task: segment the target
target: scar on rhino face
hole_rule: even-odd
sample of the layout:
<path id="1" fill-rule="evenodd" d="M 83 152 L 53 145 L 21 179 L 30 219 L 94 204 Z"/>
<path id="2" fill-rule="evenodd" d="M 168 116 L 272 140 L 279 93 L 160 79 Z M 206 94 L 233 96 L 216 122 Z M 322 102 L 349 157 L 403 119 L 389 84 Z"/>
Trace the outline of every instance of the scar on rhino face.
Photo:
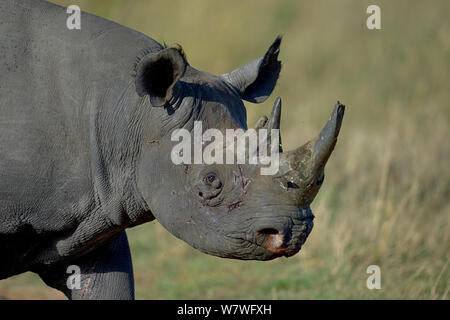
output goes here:
<path id="1" fill-rule="evenodd" d="M 243 173 L 242 166 L 238 165 L 239 170 L 239 174 L 234 173 L 234 175 L 233 179 L 234 183 L 240 183 L 238 182 L 240 179 L 241 192 L 239 197 L 236 201 L 226 204 L 226 208 L 228 209 L 228 213 L 234 209 L 242 206 L 243 199 L 246 194 L 248 186 L 251 180 L 246 178 L 245 177 Z"/>

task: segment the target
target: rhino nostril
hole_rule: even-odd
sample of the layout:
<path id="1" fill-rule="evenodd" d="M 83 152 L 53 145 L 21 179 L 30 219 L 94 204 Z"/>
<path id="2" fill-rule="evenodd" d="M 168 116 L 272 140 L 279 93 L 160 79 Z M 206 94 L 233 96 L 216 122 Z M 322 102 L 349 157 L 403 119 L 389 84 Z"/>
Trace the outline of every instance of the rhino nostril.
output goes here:
<path id="1" fill-rule="evenodd" d="M 262 246 L 272 253 L 279 255 L 283 255 L 286 251 L 285 237 L 284 233 L 274 228 L 265 228 L 258 231 L 259 234 L 264 236 L 264 239 L 262 243 Z"/>

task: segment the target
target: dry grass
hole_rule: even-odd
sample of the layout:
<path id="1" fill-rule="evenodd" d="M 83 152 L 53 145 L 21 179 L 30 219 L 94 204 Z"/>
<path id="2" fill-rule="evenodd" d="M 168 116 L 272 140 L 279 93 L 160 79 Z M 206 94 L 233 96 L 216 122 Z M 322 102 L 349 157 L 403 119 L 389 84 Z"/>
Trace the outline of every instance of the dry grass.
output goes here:
<path id="1" fill-rule="evenodd" d="M 274 95 L 280 95 L 284 100 L 282 124 L 284 146 L 291 149 L 315 135 L 328 117 L 333 104 L 339 99 L 347 105 L 346 115 L 337 147 L 327 167 L 325 183 L 312 207 L 316 215 L 315 228 L 301 253 L 293 258 L 266 262 L 249 262 L 224 260 L 199 253 L 172 236 L 155 222 L 129 230 L 134 259 L 138 299 L 201 298 L 209 299 L 250 298 L 275 299 L 350 298 L 449 299 L 450 219 L 450 146 L 449 140 L 450 100 L 450 4 L 446 1 L 377 1 L 382 11 L 382 31 L 369 31 L 365 26 L 367 1 L 221 1 L 132 1 L 60 1 L 55 1 L 65 5 L 77 3 L 86 11 L 100 15 L 143 32 L 158 40 L 182 44 L 193 67 L 218 74 L 226 72 L 262 54 L 278 33 L 285 34 L 281 52 L 284 68 Z M 0 283 L 0 293 L 27 285 L 31 291 L 40 284 L 33 276 L 23 275 Z M 372 264 L 381 266 L 382 290 L 366 289 L 366 267 Z M 269 113 L 273 99 L 261 106 L 247 104 L 250 124 L 262 113 Z M 44 298 L 48 291 L 41 289 Z"/>

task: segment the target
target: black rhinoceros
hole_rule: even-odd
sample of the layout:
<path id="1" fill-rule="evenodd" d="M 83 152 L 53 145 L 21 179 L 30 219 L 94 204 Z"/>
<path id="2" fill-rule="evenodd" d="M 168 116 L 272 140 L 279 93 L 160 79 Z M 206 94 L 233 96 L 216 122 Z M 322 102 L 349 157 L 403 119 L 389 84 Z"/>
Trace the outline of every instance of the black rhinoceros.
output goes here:
<path id="1" fill-rule="evenodd" d="M 228 129 L 247 129 L 245 108 L 242 100 L 259 103 L 267 99 L 275 86 L 281 67 L 278 57 L 281 38 L 277 38 L 263 56 L 229 73 L 217 76 L 190 67 L 181 48 L 167 47 L 140 33 L 93 15 L 81 13 L 81 30 L 67 28 L 68 13 L 65 8 L 44 1 L 30 0 L 1 0 L 0 8 L 0 280 L 27 271 L 36 272 L 46 283 L 73 299 L 133 299 L 134 295 L 132 264 L 125 229 L 156 219 L 172 234 L 205 253 L 227 258 L 267 260 L 297 253 L 311 231 L 314 217 L 309 207 L 324 180 L 324 166 L 335 145 L 344 113 L 344 106 L 337 102 L 330 119 L 319 136 L 294 151 L 280 153 L 277 174 L 260 175 L 259 164 L 240 163 L 176 164 L 171 160 L 171 151 L 176 143 L 170 136 L 177 129 L 183 128 L 192 133 L 195 122 L 201 121 L 203 128 L 214 128 L 224 133 Z M 281 102 L 277 99 L 270 119 L 263 117 L 256 129 L 279 129 Z M 79 266 L 81 287 L 67 282 L 69 266 Z M 265 143 L 274 144 L 269 135 Z"/>

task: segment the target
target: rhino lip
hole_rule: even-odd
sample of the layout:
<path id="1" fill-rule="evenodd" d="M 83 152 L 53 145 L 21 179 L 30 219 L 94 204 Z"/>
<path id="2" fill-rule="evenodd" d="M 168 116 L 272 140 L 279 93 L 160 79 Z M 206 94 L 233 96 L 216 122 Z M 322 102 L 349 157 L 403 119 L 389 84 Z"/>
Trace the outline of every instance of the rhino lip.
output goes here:
<path id="1" fill-rule="evenodd" d="M 298 214 L 294 214 L 290 217 L 286 215 L 278 217 L 274 217 L 269 221 L 265 220 L 262 225 L 258 223 L 258 227 L 254 226 L 252 227 L 248 226 L 251 232 L 231 232 L 226 236 L 240 241 L 240 245 L 250 249 L 250 244 L 254 249 L 258 247 L 266 252 L 264 260 L 269 260 L 281 257 L 290 257 L 298 253 L 307 239 L 313 227 L 314 214 L 309 210 L 305 212 L 299 208 Z M 283 217 L 287 219 L 283 223 L 279 219 Z"/>

